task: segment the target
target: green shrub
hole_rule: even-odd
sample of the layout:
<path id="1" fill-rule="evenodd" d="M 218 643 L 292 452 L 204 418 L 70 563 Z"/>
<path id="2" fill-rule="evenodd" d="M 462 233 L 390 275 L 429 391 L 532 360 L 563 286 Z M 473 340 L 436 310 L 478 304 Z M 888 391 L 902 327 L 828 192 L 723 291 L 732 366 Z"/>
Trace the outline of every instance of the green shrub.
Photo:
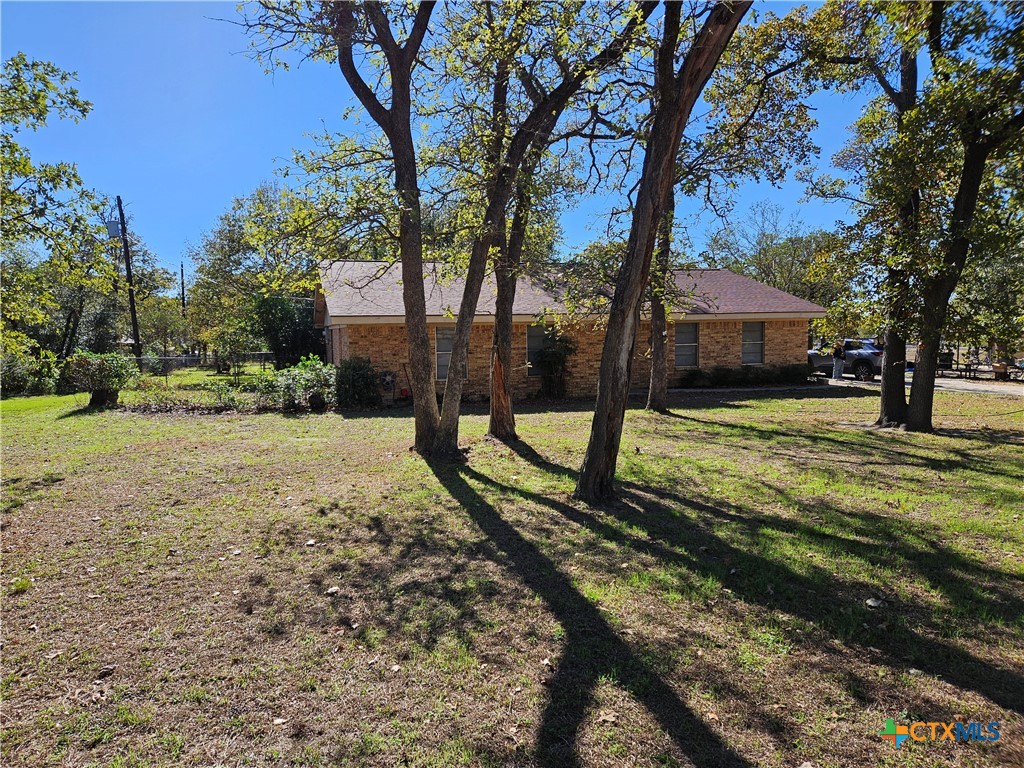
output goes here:
<path id="1" fill-rule="evenodd" d="M 566 372 L 569 359 L 576 353 L 577 348 L 573 340 L 567 336 L 558 335 L 557 331 L 553 329 L 548 329 L 546 345 L 537 353 L 538 365 L 542 376 L 541 387 L 541 394 L 547 397 L 560 399 L 565 397 L 566 389 Z"/>
<path id="2" fill-rule="evenodd" d="M 716 366 L 705 370 L 693 369 L 679 372 L 676 378 L 677 386 L 684 388 L 766 386 L 794 385 L 806 383 L 811 371 L 806 362 L 797 364 L 735 367 Z"/>
<path id="3" fill-rule="evenodd" d="M 135 381 L 140 374 L 134 359 L 114 353 L 101 354 L 78 352 L 68 358 L 65 364 L 68 380 L 75 391 L 86 391 L 91 393 L 90 407 L 101 407 L 117 404 L 120 390 Z"/>
<path id="4" fill-rule="evenodd" d="M 344 361 L 338 366 L 336 376 L 336 399 L 339 408 L 362 408 L 379 406 L 382 401 L 379 373 L 373 366 L 369 359 L 360 357 L 353 357 Z"/>
<path id="5" fill-rule="evenodd" d="M 159 376 L 164 374 L 164 368 L 163 361 L 156 355 L 149 353 L 139 359 L 142 371 L 151 375 Z"/>
<path id="6" fill-rule="evenodd" d="M 246 403 L 239 390 L 226 381 L 221 380 L 212 382 L 209 388 L 212 393 L 214 402 L 214 407 L 223 410 L 242 410 Z"/>
<path id="7" fill-rule="evenodd" d="M 55 394 L 57 382 L 62 371 L 63 365 L 53 352 L 42 351 L 37 362 L 34 380 L 30 387 L 29 394 Z"/>
<path id="8" fill-rule="evenodd" d="M 276 375 L 264 372 L 257 374 L 255 378 L 247 388 L 254 393 L 254 404 L 257 409 L 262 410 L 270 409 L 276 407 L 279 401 L 279 389 Z"/>
<path id="9" fill-rule="evenodd" d="M 282 370 L 277 373 L 276 382 L 282 408 L 289 410 L 307 409 L 317 411 L 333 406 L 336 401 L 336 373 L 334 367 L 324 363 L 317 356 L 311 355 L 303 358 L 296 366 Z"/>
<path id="10" fill-rule="evenodd" d="M 0 371 L 0 388 L 4 397 L 23 394 L 36 395 L 53 394 L 56 390 L 56 386 L 61 366 L 55 355 L 51 352 L 43 350 L 37 358 L 25 353 L 13 352 L 3 355 Z"/>
<path id="11" fill-rule="evenodd" d="M 0 368 L 0 388 L 4 397 L 23 394 L 27 393 L 32 377 L 32 358 L 27 355 L 12 353 L 2 355 L 2 368 Z"/>

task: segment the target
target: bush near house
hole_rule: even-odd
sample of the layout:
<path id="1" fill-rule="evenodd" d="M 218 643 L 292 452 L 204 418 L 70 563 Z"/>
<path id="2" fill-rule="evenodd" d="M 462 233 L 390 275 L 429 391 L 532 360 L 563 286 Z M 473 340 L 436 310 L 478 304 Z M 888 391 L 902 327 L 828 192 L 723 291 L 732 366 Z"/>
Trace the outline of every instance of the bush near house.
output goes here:
<path id="1" fill-rule="evenodd" d="M 336 372 L 334 366 L 324 363 L 314 354 L 302 358 L 298 364 L 278 372 L 276 379 L 281 405 L 284 410 L 295 410 L 306 409 L 314 411 L 322 411 L 336 403 Z"/>
<path id="2" fill-rule="evenodd" d="M 382 401 L 380 385 L 380 374 L 368 358 L 360 357 L 353 357 L 343 361 L 337 368 L 336 384 L 337 394 L 337 404 L 339 408 L 362 408 L 379 406 Z"/>
<path id="3" fill-rule="evenodd" d="M 698 369 L 682 371 L 677 386 L 684 388 L 703 388 L 776 385 L 806 384 L 812 369 L 805 363 L 800 364 L 733 367 L 718 366 L 706 370 Z"/>

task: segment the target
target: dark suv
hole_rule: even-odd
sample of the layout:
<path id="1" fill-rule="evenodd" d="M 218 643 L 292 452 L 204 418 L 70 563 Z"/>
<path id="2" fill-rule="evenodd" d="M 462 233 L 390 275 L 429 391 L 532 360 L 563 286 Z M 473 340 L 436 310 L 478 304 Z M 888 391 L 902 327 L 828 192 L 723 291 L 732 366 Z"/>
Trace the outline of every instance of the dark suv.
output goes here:
<path id="1" fill-rule="evenodd" d="M 874 342 L 856 339 L 844 339 L 845 354 L 844 373 L 852 373 L 857 380 L 864 381 L 872 381 L 876 375 L 881 375 L 883 349 Z M 833 358 L 831 352 L 831 346 L 826 346 L 816 350 L 808 350 L 808 363 L 816 371 L 832 374 Z"/>

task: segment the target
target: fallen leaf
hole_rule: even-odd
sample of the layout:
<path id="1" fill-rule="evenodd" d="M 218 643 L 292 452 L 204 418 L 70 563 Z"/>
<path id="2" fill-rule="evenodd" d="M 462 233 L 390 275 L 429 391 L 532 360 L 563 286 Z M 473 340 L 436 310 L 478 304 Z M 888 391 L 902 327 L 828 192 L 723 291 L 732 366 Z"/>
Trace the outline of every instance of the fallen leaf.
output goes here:
<path id="1" fill-rule="evenodd" d="M 597 722 L 602 722 L 613 723 L 617 721 L 617 716 L 614 712 L 606 710 L 600 713 L 597 719 Z"/>
<path id="2" fill-rule="evenodd" d="M 311 540 L 306 541 L 305 546 L 308 547 L 312 547 L 316 545 L 316 541 L 313 539 L 309 539 Z"/>
<path id="3" fill-rule="evenodd" d="M 334 595 L 340 593 L 340 587 L 336 586 L 332 586 L 326 590 L 326 595 Z"/>
<path id="4" fill-rule="evenodd" d="M 865 601 L 868 606 L 872 608 L 880 608 L 884 606 L 884 601 L 873 597 L 869 598 Z"/>
<path id="5" fill-rule="evenodd" d="M 285 718 L 274 718 L 273 723 L 275 725 L 282 725 L 288 722 L 289 721 Z"/>

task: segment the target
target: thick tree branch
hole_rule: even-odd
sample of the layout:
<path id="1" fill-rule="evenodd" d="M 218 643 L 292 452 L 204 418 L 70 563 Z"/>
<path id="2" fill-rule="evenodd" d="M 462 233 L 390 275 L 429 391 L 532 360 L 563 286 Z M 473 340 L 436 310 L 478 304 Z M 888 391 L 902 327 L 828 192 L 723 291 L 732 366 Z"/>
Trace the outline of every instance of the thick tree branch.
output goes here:
<path id="1" fill-rule="evenodd" d="M 402 49 L 406 68 L 411 68 L 412 62 L 418 54 L 428 27 L 430 18 L 435 4 L 434 0 L 426 0 L 419 4 L 408 39 Z"/>
<path id="2" fill-rule="evenodd" d="M 329 16 L 331 21 L 332 35 L 337 47 L 339 68 L 356 97 L 374 121 L 387 132 L 391 125 L 391 113 L 379 100 L 376 95 L 361 76 L 355 63 L 353 55 L 354 37 L 356 27 L 355 4 L 350 2 L 335 3 L 330 7 Z"/>

